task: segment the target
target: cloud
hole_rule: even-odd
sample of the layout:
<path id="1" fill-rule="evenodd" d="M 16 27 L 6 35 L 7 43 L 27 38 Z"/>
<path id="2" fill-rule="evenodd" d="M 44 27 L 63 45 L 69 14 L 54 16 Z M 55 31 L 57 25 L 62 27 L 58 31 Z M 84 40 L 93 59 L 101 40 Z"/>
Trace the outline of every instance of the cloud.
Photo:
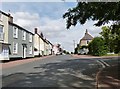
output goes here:
<path id="1" fill-rule="evenodd" d="M 97 36 L 101 30 L 100 31 L 100 27 L 98 28 L 93 26 L 94 21 L 89 21 L 84 25 L 77 24 L 75 27 L 71 27 L 71 29 L 69 30 L 67 30 L 65 24 L 66 26 L 65 20 L 62 19 L 64 18 L 51 19 L 53 18 L 47 17 L 39 17 L 41 16 L 37 13 L 23 12 L 15 12 L 14 14 L 13 12 L 14 22 L 16 23 L 21 26 L 22 26 L 28 30 L 33 31 L 31 32 L 35 31 L 33 30 L 36 26 L 38 28 L 41 33 L 42 31 L 45 37 L 46 38 L 52 42 L 53 44 L 56 43 L 56 42 L 61 44 L 66 50 L 73 51 L 73 40 L 75 40 L 76 45 L 78 44 L 80 40 L 84 35 L 86 29 L 88 29 L 89 33 L 94 36 Z"/>
<path id="2" fill-rule="evenodd" d="M 71 27 L 68 31 L 66 28 L 66 23 L 64 19 L 62 17 L 63 13 L 70 8 L 76 5 L 74 4 L 76 3 L 47 3 L 49 2 L 43 3 L 44 2 L 40 3 L 14 3 L 17 5 L 15 5 L 12 3 L 4 5 L 4 8 L 6 8 L 6 10 L 10 8 L 14 11 L 12 14 L 14 18 L 14 22 L 19 25 L 34 33 L 34 28 L 37 27 L 41 33 L 42 31 L 44 35 L 44 36 L 53 43 L 53 44 L 57 42 L 57 43 L 61 43 L 61 44 L 66 50 L 73 51 L 73 46 L 74 48 L 73 41 L 74 39 L 77 46 L 80 40 L 84 35 L 86 29 L 88 29 L 88 32 L 93 36 L 99 36 L 99 34 L 101 31 L 101 27 L 97 27 L 93 26 L 95 22 L 96 21 L 90 21 L 92 20 L 87 21 L 84 25 L 80 25 L 79 22 L 75 27 Z M 7 7 L 8 5 L 9 7 L 9 8 Z M 15 8 L 17 9 L 14 9 Z"/>
<path id="3" fill-rule="evenodd" d="M 14 12 L 16 13 L 12 13 L 12 14 L 14 18 L 14 22 L 19 25 L 32 32 L 33 32 L 34 27 L 38 27 L 40 25 L 39 22 L 40 19 L 39 14 L 35 13 L 23 12 Z"/>

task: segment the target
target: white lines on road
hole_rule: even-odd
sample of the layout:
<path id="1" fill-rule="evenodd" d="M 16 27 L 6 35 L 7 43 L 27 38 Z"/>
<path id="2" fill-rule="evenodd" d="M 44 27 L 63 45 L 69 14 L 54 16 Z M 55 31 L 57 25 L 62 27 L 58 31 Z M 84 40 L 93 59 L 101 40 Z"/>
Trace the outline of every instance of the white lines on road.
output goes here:
<path id="1" fill-rule="evenodd" d="M 27 77 L 24 79 L 28 80 L 31 78 Z"/>
<path id="2" fill-rule="evenodd" d="M 25 83 L 29 84 L 33 83 L 30 81 L 25 81 Z"/>
<path id="3" fill-rule="evenodd" d="M 103 68 L 111 66 L 102 60 L 97 60 L 97 62 L 101 64 Z"/>

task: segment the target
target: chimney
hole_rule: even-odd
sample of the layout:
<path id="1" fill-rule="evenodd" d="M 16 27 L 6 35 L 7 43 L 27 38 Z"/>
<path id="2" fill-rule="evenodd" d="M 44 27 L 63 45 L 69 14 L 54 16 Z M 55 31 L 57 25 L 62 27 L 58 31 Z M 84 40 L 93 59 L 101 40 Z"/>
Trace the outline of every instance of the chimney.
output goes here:
<path id="1" fill-rule="evenodd" d="M 85 34 L 89 33 L 88 32 L 87 28 L 86 30 L 86 33 Z"/>
<path id="2" fill-rule="evenodd" d="M 37 34 L 37 28 L 34 29 L 35 34 Z"/>

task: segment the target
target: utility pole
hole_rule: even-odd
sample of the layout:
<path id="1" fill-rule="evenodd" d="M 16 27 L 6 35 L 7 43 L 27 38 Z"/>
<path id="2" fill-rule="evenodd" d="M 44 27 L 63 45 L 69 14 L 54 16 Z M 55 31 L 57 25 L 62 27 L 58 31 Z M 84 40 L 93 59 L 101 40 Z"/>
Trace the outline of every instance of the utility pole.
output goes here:
<path id="1" fill-rule="evenodd" d="M 75 49 L 75 40 L 73 40 L 73 44 L 74 46 L 73 53 Z"/>

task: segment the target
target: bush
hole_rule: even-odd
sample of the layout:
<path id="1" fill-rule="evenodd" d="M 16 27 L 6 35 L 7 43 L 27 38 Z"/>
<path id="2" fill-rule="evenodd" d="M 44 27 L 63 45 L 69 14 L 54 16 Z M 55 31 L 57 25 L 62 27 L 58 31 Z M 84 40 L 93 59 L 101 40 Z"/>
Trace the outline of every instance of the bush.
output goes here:
<path id="1" fill-rule="evenodd" d="M 106 48 L 104 40 L 100 37 L 95 37 L 89 44 L 88 46 L 89 50 L 89 54 L 91 54 L 97 56 L 101 56 L 107 54 L 107 46 Z"/>

